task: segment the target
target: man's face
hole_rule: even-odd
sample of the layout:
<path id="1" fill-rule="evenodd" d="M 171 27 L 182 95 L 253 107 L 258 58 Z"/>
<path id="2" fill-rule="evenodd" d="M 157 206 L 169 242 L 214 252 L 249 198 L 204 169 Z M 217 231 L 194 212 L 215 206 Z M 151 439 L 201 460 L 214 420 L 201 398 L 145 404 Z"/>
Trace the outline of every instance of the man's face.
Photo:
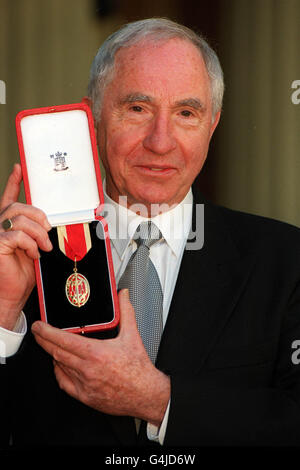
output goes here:
<path id="1" fill-rule="evenodd" d="M 176 38 L 162 43 L 147 42 L 118 51 L 115 62 L 114 76 L 105 89 L 102 103 L 101 118 L 97 130 L 99 150 L 106 172 L 107 194 L 118 203 L 119 195 L 127 196 L 128 206 L 138 203 L 144 204 L 149 210 L 151 205 L 165 203 L 171 206 L 180 202 L 185 196 L 204 163 L 207 155 L 210 139 L 219 119 L 219 113 L 212 123 L 212 104 L 209 78 L 203 60 L 195 46 L 188 42 Z"/>

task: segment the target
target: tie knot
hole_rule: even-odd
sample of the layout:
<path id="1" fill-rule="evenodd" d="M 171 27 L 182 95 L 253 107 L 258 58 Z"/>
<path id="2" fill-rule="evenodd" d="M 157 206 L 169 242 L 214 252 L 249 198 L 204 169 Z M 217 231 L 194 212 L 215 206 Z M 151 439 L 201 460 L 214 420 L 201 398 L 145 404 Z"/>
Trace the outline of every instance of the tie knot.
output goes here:
<path id="1" fill-rule="evenodd" d="M 147 222 L 143 222 L 138 226 L 133 238 L 134 238 L 138 246 L 145 246 L 149 249 L 153 244 L 162 239 L 162 235 L 160 231 L 156 225 L 153 222 L 149 221 Z"/>

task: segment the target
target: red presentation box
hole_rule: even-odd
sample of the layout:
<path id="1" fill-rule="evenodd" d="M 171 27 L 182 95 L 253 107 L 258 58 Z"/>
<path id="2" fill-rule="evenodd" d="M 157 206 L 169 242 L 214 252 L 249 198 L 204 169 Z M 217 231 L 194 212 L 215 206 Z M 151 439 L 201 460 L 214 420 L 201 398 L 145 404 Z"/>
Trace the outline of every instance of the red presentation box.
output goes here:
<path id="1" fill-rule="evenodd" d="M 106 221 L 101 215 L 104 200 L 93 118 L 90 108 L 83 103 L 55 106 L 25 110 L 18 113 L 16 119 L 16 127 L 25 192 L 26 202 L 41 209 L 45 212 L 52 227 L 49 236 L 54 247 L 51 252 L 41 252 L 41 258 L 35 261 L 35 269 L 40 309 L 41 319 L 56 327 L 78 333 L 82 333 L 113 329 L 119 324 L 119 309 L 108 228 Z"/>

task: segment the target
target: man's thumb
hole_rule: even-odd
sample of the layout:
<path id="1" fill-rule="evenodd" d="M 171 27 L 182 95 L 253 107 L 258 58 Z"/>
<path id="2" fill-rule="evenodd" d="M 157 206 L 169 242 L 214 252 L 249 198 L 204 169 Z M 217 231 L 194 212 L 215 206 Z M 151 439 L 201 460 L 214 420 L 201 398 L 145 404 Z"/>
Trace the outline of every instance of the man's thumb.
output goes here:
<path id="1" fill-rule="evenodd" d="M 119 334 L 121 335 L 133 329 L 137 329 L 136 323 L 135 312 L 133 307 L 130 301 L 129 294 L 129 289 L 122 289 L 118 294 L 120 310 L 120 330 Z"/>
<path id="2" fill-rule="evenodd" d="M 19 164 L 15 164 L 12 172 L 9 177 L 2 197 L 0 201 L 0 209 L 3 209 L 2 210 L 12 203 L 17 201 L 18 199 L 19 194 L 20 190 L 20 186 L 22 179 L 22 173 L 21 168 Z"/>

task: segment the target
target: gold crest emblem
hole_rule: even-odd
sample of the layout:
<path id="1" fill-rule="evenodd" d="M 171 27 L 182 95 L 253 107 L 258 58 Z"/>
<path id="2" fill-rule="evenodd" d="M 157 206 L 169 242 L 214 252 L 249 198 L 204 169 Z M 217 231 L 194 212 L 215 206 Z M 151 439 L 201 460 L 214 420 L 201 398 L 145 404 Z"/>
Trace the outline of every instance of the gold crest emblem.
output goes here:
<path id="1" fill-rule="evenodd" d="M 67 298 L 72 305 L 77 307 L 81 307 L 86 304 L 89 298 L 90 294 L 90 288 L 88 280 L 81 274 L 76 271 L 67 278 L 65 289 Z"/>

